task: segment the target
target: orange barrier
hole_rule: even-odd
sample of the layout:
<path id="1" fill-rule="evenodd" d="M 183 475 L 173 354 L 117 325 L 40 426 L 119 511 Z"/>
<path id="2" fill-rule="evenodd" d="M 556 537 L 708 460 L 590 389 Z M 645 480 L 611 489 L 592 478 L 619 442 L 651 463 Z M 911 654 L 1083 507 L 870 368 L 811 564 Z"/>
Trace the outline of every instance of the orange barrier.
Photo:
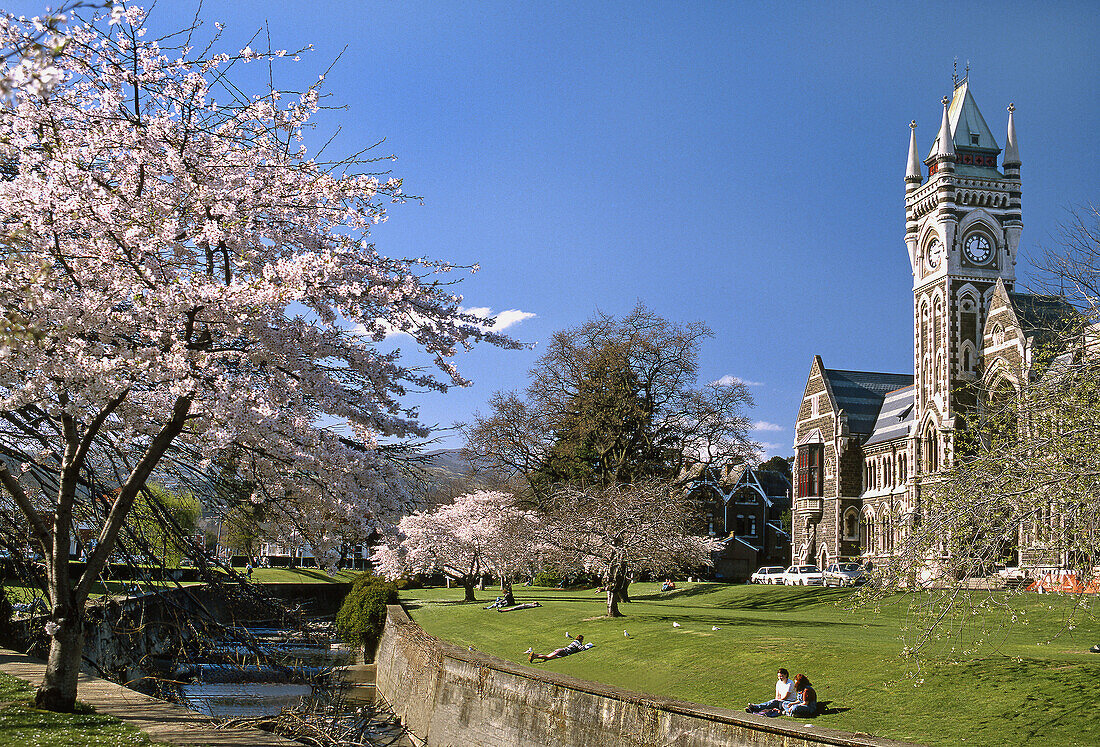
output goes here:
<path id="1" fill-rule="evenodd" d="M 1025 590 L 1046 593 L 1059 592 L 1081 594 L 1100 594 L 1100 580 L 1093 578 L 1086 583 L 1081 581 L 1075 572 L 1060 571 L 1046 574 L 1027 586 Z"/>

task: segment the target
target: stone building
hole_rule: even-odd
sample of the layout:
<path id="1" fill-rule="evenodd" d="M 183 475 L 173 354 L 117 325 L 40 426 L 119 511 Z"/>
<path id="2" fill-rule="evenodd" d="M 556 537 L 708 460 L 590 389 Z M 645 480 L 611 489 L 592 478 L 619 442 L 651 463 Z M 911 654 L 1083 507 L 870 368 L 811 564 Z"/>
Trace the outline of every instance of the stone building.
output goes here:
<path id="1" fill-rule="evenodd" d="M 1016 259 L 1022 228 L 1020 162 L 1013 117 L 1014 107 L 1010 104 L 1003 155 L 964 78 L 956 82 L 951 99 L 944 97 L 942 122 L 923 165 L 918 155 L 915 121 L 911 128 L 905 183 L 905 241 L 913 277 L 913 374 L 903 374 L 827 369 L 819 355 L 813 359 L 795 427 L 796 462 L 792 560 L 824 564 L 841 559 L 874 560 L 888 555 L 921 511 L 922 489 L 953 456 L 954 432 L 975 409 L 975 382 L 994 388 L 1001 380 L 1008 386 L 1027 373 L 1031 350 L 1041 329 L 1070 310 L 1060 299 L 1014 293 Z"/>

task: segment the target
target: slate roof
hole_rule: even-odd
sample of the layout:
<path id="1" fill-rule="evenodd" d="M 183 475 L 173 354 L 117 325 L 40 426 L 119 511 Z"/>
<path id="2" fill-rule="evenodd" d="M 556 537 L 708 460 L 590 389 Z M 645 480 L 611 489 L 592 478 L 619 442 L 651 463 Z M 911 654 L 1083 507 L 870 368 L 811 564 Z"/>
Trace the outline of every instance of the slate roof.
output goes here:
<path id="1" fill-rule="evenodd" d="M 871 435 L 865 443 L 867 445 L 888 441 L 908 435 L 910 426 L 915 421 L 915 385 L 907 387 L 888 393 L 885 398 Z"/>
<path id="2" fill-rule="evenodd" d="M 1063 330 L 1073 321 L 1079 317 L 1079 313 L 1063 298 L 1056 296 L 1015 293 L 1010 293 L 1009 296 L 1018 321 L 1025 335 L 1044 332 Z"/>
<path id="3" fill-rule="evenodd" d="M 977 149 L 999 153 L 1000 149 L 991 131 L 978 108 L 975 100 L 969 90 L 968 80 L 963 79 L 954 90 L 948 109 L 948 116 L 953 145 L 958 149 L 968 150 Z M 938 133 L 928 157 L 932 158 L 938 153 L 939 139 Z M 971 135 L 978 135 L 978 143 L 973 143 Z"/>
<path id="4" fill-rule="evenodd" d="M 893 391 L 913 385 L 913 375 L 825 369 L 824 373 L 837 408 L 844 410 L 847 415 L 850 432 L 857 435 L 866 435 L 871 433 L 886 395 Z"/>

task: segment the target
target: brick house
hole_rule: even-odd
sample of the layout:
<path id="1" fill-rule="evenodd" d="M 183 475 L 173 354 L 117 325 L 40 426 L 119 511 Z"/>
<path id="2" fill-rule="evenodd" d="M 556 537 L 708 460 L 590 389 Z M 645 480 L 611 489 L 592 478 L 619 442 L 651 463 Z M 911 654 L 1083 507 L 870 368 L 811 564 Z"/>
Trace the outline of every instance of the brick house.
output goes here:
<path id="1" fill-rule="evenodd" d="M 714 574 L 716 578 L 735 581 L 745 581 L 758 567 L 766 565 L 786 565 L 790 555 L 790 536 L 783 524 L 783 516 L 791 507 L 791 485 L 786 476 L 778 472 L 754 469 L 742 463 L 706 468 L 692 483 L 688 493 L 702 502 L 707 534 L 712 537 L 723 537 L 724 548 L 714 556 Z"/>

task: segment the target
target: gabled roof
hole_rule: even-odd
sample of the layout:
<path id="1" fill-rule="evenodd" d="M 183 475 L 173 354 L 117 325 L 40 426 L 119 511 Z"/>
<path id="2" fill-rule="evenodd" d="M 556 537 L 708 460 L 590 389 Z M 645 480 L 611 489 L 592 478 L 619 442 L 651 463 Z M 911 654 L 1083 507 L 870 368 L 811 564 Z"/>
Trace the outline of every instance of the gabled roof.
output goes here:
<path id="1" fill-rule="evenodd" d="M 866 435 L 872 432 L 884 399 L 888 393 L 913 384 L 913 375 L 828 369 L 824 369 L 824 374 L 836 406 L 847 414 L 849 429 L 852 434 Z"/>
<path id="2" fill-rule="evenodd" d="M 893 440 L 908 435 L 910 427 L 915 419 L 915 386 L 911 385 L 888 393 L 885 398 L 871 435 L 865 443 L 867 445 Z"/>
<path id="3" fill-rule="evenodd" d="M 956 86 L 947 112 L 953 147 L 956 153 L 979 153 L 995 156 L 1000 153 L 1000 147 L 983 117 L 969 88 L 968 78 L 963 78 Z M 1002 174 L 994 167 L 979 166 L 964 164 L 960 157 L 954 166 L 956 173 L 967 175 L 1003 178 Z M 938 133 L 928 157 L 929 161 L 938 153 L 940 137 Z M 977 136 L 976 143 L 973 136 Z"/>
<path id="4" fill-rule="evenodd" d="M 968 79 L 964 78 L 955 88 L 948 110 L 948 115 L 953 144 L 956 149 L 977 149 L 1000 152 L 1000 148 L 979 109 L 973 96 L 969 90 Z M 939 136 L 937 135 L 928 157 L 930 158 L 938 154 Z M 976 144 L 972 139 L 972 135 L 978 135 Z"/>

